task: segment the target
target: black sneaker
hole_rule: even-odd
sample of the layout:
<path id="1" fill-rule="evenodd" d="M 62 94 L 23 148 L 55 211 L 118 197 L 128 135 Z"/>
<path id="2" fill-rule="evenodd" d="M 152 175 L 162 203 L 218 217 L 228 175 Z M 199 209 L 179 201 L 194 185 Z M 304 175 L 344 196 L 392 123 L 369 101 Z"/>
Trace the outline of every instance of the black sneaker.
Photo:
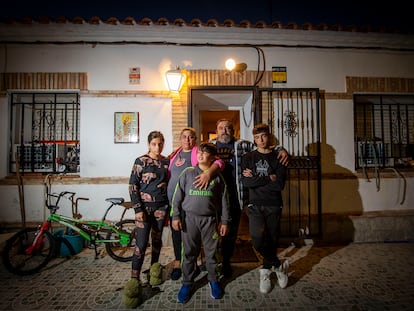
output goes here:
<path id="1" fill-rule="evenodd" d="M 223 262 L 222 266 L 221 273 L 223 276 L 223 277 L 227 278 L 231 277 L 233 272 L 230 263 L 225 263 Z"/>
<path id="2" fill-rule="evenodd" d="M 193 281 L 200 275 L 201 271 L 200 267 L 197 265 L 195 270 L 194 272 Z"/>
<path id="3" fill-rule="evenodd" d="M 177 280 L 181 277 L 182 273 L 181 269 L 179 268 L 174 268 L 171 273 L 171 279 L 173 280 Z"/>

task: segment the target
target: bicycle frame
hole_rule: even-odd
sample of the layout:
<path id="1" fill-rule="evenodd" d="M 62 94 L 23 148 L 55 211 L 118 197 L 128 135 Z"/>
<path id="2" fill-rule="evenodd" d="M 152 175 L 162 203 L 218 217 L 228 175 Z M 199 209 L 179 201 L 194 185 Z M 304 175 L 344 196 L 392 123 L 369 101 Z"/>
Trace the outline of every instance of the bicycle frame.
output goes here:
<path id="1" fill-rule="evenodd" d="M 55 222 L 63 225 L 71 229 L 79 234 L 86 240 L 89 242 L 98 243 L 109 243 L 118 242 L 122 245 L 128 245 L 130 242 L 130 238 L 129 234 L 125 233 L 120 230 L 115 226 L 108 224 L 105 220 L 97 221 L 83 221 L 75 219 L 71 217 L 52 213 L 44 224 L 48 223 L 50 225 L 45 225 L 47 231 L 50 227 L 52 222 Z M 111 230 L 118 234 L 120 238 L 118 239 L 104 239 L 100 238 L 99 233 L 106 232 L 109 230 Z M 89 233 L 78 226 L 91 226 L 96 227 L 90 229 Z"/>
<path id="2" fill-rule="evenodd" d="M 4 266 L 11 272 L 20 275 L 28 275 L 40 271 L 57 253 L 59 245 L 56 241 L 54 236 L 52 227 L 53 223 L 59 224 L 74 231 L 80 235 L 82 239 L 89 242 L 94 246 L 95 252 L 95 259 L 97 259 L 99 254 L 97 248 L 97 244 L 104 244 L 107 254 L 115 260 L 123 262 L 131 261 L 135 247 L 136 228 L 134 219 L 124 219 L 125 211 L 130 207 L 124 205 L 124 198 L 108 198 L 104 200 L 110 203 L 107 208 L 102 219 L 98 221 L 80 220 L 81 216 L 78 212 L 77 206 L 78 200 L 89 200 L 85 198 L 78 198 L 75 200 L 75 192 L 64 191 L 58 194 L 50 193 L 50 189 L 45 182 L 46 190 L 46 205 L 50 212 L 49 218 L 37 227 L 26 227 L 17 232 L 8 239 L 1 255 L 3 260 Z M 107 221 L 106 218 L 108 213 L 114 205 L 119 205 L 125 209 L 120 220 L 115 222 Z M 72 217 L 64 215 L 58 214 L 60 200 L 64 197 L 69 199 L 72 205 Z"/>
<path id="3" fill-rule="evenodd" d="M 50 187 L 47 181 L 50 181 L 51 176 L 49 174 L 45 180 L 46 194 L 47 196 L 46 205 L 50 211 L 50 214 L 47 220 L 42 226 L 41 230 L 50 230 L 52 222 L 58 223 L 70 228 L 82 236 L 82 238 L 89 242 L 96 243 L 111 243 L 118 242 L 122 245 L 128 245 L 131 241 L 129 234 L 123 232 L 113 225 L 108 224 L 106 221 L 106 217 L 111 208 L 115 205 L 120 205 L 124 203 L 124 198 L 109 198 L 105 200 L 111 203 L 111 204 L 106 210 L 104 215 L 100 221 L 90 221 L 80 220 L 81 216 L 78 211 L 78 200 L 90 200 L 86 198 L 78 198 L 75 200 L 75 192 L 64 191 L 58 194 L 59 195 L 50 193 Z M 72 208 L 72 217 L 67 216 L 56 213 L 59 208 L 59 203 L 62 198 L 67 198 L 71 202 Z M 119 239 L 104 239 L 100 237 L 99 233 L 107 232 L 111 230 L 119 236 Z M 82 227 L 89 227 L 87 226 L 95 227 L 86 230 L 82 230 Z M 51 198 L 57 199 L 55 204 L 51 204 Z M 127 207 L 124 206 L 124 210 L 121 219 L 123 219 Z"/>

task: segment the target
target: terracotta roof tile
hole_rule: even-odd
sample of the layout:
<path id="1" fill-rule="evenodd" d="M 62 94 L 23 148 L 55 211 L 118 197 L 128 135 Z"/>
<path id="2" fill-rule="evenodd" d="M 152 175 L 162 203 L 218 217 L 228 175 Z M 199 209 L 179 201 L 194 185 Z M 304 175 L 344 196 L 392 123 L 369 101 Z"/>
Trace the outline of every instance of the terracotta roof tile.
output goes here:
<path id="1" fill-rule="evenodd" d="M 310 23 L 306 23 L 302 25 L 301 29 L 306 30 L 313 30 L 314 28 L 314 26 Z"/>
<path id="2" fill-rule="evenodd" d="M 121 23 L 120 22 L 117 18 L 113 17 L 109 18 L 108 21 L 107 19 L 105 23 L 113 25 L 117 25 Z"/>
<path id="3" fill-rule="evenodd" d="M 355 32 L 359 29 L 354 25 L 349 25 L 345 27 L 344 30 L 347 31 L 351 32 Z"/>
<path id="4" fill-rule="evenodd" d="M 50 24 L 55 23 L 60 24 L 64 23 L 83 24 L 87 23 L 96 25 L 105 23 L 112 25 L 130 25 L 149 26 L 154 25 L 184 27 L 229 27 L 252 28 L 262 29 L 266 28 L 307 30 L 334 31 L 363 32 L 396 33 L 413 33 L 410 31 L 403 31 L 399 29 L 387 28 L 383 27 L 379 28 L 372 27 L 368 25 L 366 26 L 345 25 L 337 24 L 330 25 L 324 24 L 315 25 L 311 23 L 306 23 L 299 25 L 295 22 L 291 22 L 284 24 L 279 21 L 274 21 L 269 24 L 262 20 L 258 21 L 254 24 L 249 20 L 243 20 L 238 23 L 231 19 L 226 19 L 223 23 L 219 23 L 216 19 L 210 19 L 205 22 L 197 18 L 192 19 L 189 23 L 180 17 L 171 22 L 165 17 L 160 18 L 155 22 L 149 18 L 144 18 L 139 21 L 130 16 L 125 18 L 121 21 L 115 17 L 111 17 L 104 21 L 98 16 L 93 16 L 87 22 L 82 16 L 78 16 L 69 21 L 65 16 L 60 16 L 52 20 L 48 17 L 42 16 L 36 19 L 29 17 L 25 17 L 20 19 L 6 18 L 0 19 L 0 24 L 30 24 L 34 23 L 45 24 Z"/>
<path id="5" fill-rule="evenodd" d="M 161 25 L 165 26 L 169 25 L 169 22 L 167 18 L 159 18 L 155 24 L 157 25 Z"/>
<path id="6" fill-rule="evenodd" d="M 235 22 L 231 19 L 227 19 L 223 22 L 222 26 L 227 27 L 231 27 L 235 26 Z"/>
<path id="7" fill-rule="evenodd" d="M 72 22 L 75 24 L 84 24 L 85 22 L 85 20 L 81 17 L 75 17 Z"/>
<path id="8" fill-rule="evenodd" d="M 342 31 L 343 29 L 342 25 L 338 24 L 336 24 L 329 27 L 329 29 L 333 31 Z"/>
<path id="9" fill-rule="evenodd" d="M 267 26 L 266 22 L 262 21 L 258 21 L 254 26 L 254 28 L 267 28 Z"/>
<path id="10" fill-rule="evenodd" d="M 100 17 L 96 16 L 94 16 L 90 18 L 89 23 L 90 24 L 97 25 L 102 23 L 102 19 L 101 21 Z"/>
<path id="11" fill-rule="evenodd" d="M 320 24 L 314 27 L 316 28 L 313 29 L 320 30 L 329 30 L 329 28 L 327 24 L 323 23 Z"/>
<path id="12" fill-rule="evenodd" d="M 207 22 L 206 26 L 211 27 L 218 27 L 219 25 L 218 21 L 215 19 L 209 19 Z"/>
<path id="13" fill-rule="evenodd" d="M 248 20 L 242 20 L 239 25 L 240 27 L 245 28 L 250 28 L 251 26 L 251 22 Z"/>
<path id="14" fill-rule="evenodd" d="M 35 21 L 31 18 L 29 17 L 25 17 L 21 19 L 21 23 L 24 24 L 31 24 Z"/>
<path id="15" fill-rule="evenodd" d="M 298 25 L 294 22 L 289 22 L 286 27 L 286 29 L 299 29 Z"/>
<path id="16" fill-rule="evenodd" d="M 175 26 L 181 26 L 179 27 L 186 26 L 186 23 L 184 19 L 179 19 L 181 18 L 177 19 L 171 24 Z"/>
<path id="17" fill-rule="evenodd" d="M 54 21 L 59 24 L 63 24 L 68 22 L 67 18 L 63 16 L 58 16 L 60 17 L 57 17 Z"/>
<path id="18" fill-rule="evenodd" d="M 149 18 L 144 18 L 137 24 L 144 26 L 148 26 L 153 25 L 153 21 Z"/>
<path id="19" fill-rule="evenodd" d="M 203 24 L 201 20 L 199 19 L 193 19 L 190 24 L 191 26 L 198 27 L 203 26 Z"/>
<path id="20" fill-rule="evenodd" d="M 40 24 L 50 24 L 50 22 L 51 22 L 49 18 L 45 16 L 42 16 L 38 18 L 37 21 Z"/>
<path id="21" fill-rule="evenodd" d="M 283 28 L 283 24 L 279 21 L 274 21 L 271 25 L 271 27 L 277 29 L 281 29 Z"/>
<path id="22" fill-rule="evenodd" d="M 137 24 L 134 18 L 132 17 L 126 17 L 121 23 L 124 25 L 135 25 Z"/>

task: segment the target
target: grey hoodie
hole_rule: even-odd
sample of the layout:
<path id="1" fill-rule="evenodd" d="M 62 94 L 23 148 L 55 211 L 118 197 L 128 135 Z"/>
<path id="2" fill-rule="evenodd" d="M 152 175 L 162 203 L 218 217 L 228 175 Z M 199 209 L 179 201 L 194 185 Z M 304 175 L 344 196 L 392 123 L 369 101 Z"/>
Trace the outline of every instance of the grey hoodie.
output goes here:
<path id="1" fill-rule="evenodd" d="M 204 172 L 197 166 L 188 167 L 181 173 L 172 198 L 172 206 L 173 212 L 172 219 L 177 220 L 179 219 L 183 221 L 183 210 L 187 215 L 192 214 L 200 216 L 216 216 L 220 219 L 222 224 L 227 225 L 230 221 L 227 186 L 221 174 L 218 174 L 215 178 L 211 180 L 207 189 L 197 189 L 193 184 L 196 176 Z"/>

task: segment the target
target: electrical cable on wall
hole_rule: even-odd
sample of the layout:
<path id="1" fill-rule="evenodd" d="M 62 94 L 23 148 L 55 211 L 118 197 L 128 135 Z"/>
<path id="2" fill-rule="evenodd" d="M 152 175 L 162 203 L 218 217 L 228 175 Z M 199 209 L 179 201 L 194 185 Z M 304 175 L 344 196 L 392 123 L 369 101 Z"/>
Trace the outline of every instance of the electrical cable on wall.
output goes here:
<path id="1" fill-rule="evenodd" d="M 254 87 L 258 87 L 257 86 L 263 78 L 264 74 L 266 70 L 266 64 L 264 51 L 260 48 L 255 46 L 254 47 L 257 52 L 258 61 L 257 62 L 257 68 L 255 81 L 253 85 Z M 244 125 L 249 128 L 253 120 L 254 112 L 256 105 L 257 96 L 255 90 L 253 93 L 252 103 L 250 111 L 250 119 L 248 122 L 246 117 L 246 113 L 243 107 L 242 112 L 243 119 Z"/>
<path id="2" fill-rule="evenodd" d="M 260 48 L 255 46 L 254 48 L 255 48 L 258 54 L 258 62 L 256 79 L 254 85 L 255 87 L 259 84 L 263 77 L 266 69 L 266 65 L 265 56 L 263 49 Z M 263 61 L 263 67 L 262 69 L 260 68 L 261 60 L 262 59 Z"/>
<path id="3" fill-rule="evenodd" d="M 402 173 L 398 170 L 396 168 L 389 167 L 384 169 L 387 169 L 392 170 L 395 174 L 403 180 L 403 187 L 402 198 L 399 204 L 402 206 L 405 201 L 406 193 L 406 187 L 407 183 L 406 179 Z"/>

